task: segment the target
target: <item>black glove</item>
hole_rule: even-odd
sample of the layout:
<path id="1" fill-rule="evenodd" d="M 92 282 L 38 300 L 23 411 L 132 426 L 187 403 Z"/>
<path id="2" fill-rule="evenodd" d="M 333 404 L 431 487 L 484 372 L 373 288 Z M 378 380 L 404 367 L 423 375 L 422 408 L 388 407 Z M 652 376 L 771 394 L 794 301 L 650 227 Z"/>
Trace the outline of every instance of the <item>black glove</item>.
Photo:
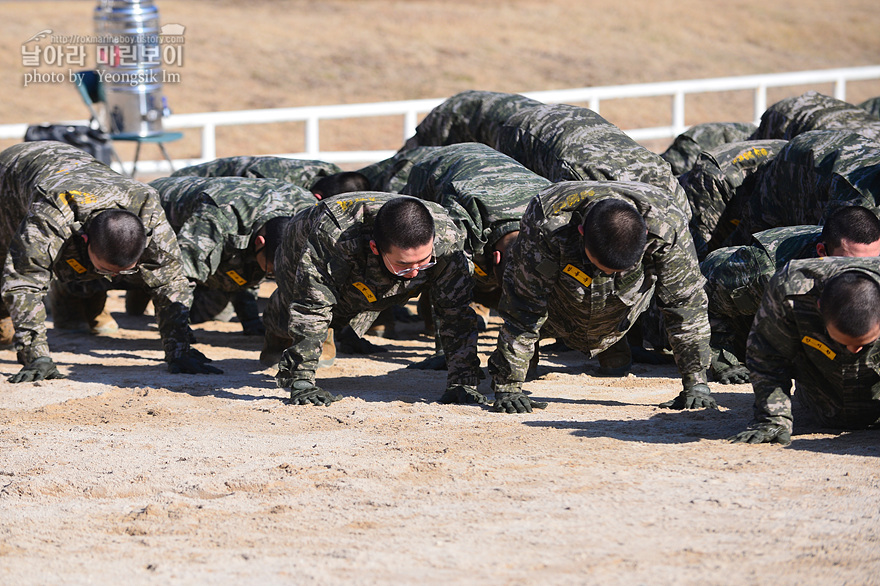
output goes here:
<path id="1" fill-rule="evenodd" d="M 170 360 L 168 364 L 168 369 L 170 373 L 197 374 L 223 374 L 223 371 L 207 364 L 212 360 L 196 349 L 191 347 L 187 351 L 183 356 Z"/>
<path id="2" fill-rule="evenodd" d="M 30 363 L 22 368 L 19 372 L 9 377 L 8 380 L 10 383 L 33 382 L 43 380 L 67 378 L 66 376 L 60 373 L 57 369 L 52 359 L 46 355 L 35 359 Z"/>
<path id="3" fill-rule="evenodd" d="M 715 400 L 711 395 L 710 388 L 704 383 L 697 383 L 682 391 L 675 399 L 660 404 L 659 407 L 675 409 L 677 410 L 706 408 L 717 409 L 717 404 Z"/>
<path id="4" fill-rule="evenodd" d="M 714 354 L 710 364 L 710 371 L 714 381 L 724 384 L 743 384 L 749 382 L 749 371 L 733 354 L 726 350 L 721 349 L 716 357 Z"/>
<path id="5" fill-rule="evenodd" d="M 445 404 L 488 404 L 486 397 L 477 390 L 475 386 L 457 384 L 448 387 L 438 402 Z"/>
<path id="6" fill-rule="evenodd" d="M 309 404 L 329 406 L 333 402 L 343 399 L 341 395 L 334 395 L 318 387 L 312 382 L 305 380 L 296 380 L 291 386 L 290 402 L 294 405 L 305 405 Z"/>
<path id="7" fill-rule="evenodd" d="M 775 442 L 785 446 L 791 444 L 791 436 L 784 426 L 778 424 L 768 423 L 752 424 L 748 429 L 727 439 L 731 442 L 755 444 L 762 443 L 771 443 Z"/>
<path id="8" fill-rule="evenodd" d="M 493 407 L 493 411 L 500 411 L 508 413 L 531 413 L 533 408 L 544 409 L 549 405 L 545 402 L 538 402 L 534 401 L 521 392 L 496 392 Z"/>

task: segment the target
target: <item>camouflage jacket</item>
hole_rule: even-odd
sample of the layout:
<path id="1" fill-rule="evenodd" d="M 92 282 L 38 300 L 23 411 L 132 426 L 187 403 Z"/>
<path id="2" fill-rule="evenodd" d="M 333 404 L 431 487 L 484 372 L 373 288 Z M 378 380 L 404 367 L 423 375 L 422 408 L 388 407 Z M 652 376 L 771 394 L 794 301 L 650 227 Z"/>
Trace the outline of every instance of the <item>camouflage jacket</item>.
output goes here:
<path id="1" fill-rule="evenodd" d="M 880 284 L 880 269 L 875 259 L 836 257 L 823 257 L 817 259 L 793 260 L 770 280 L 748 340 L 747 363 L 755 395 L 754 415 L 757 422 L 783 425 L 790 433 L 792 429 L 791 396 L 791 382 L 795 381 L 798 393 L 822 394 L 821 403 L 843 410 L 871 405 L 871 387 L 880 382 L 880 339 L 856 354 L 829 337 L 817 304 L 824 283 L 842 271 L 857 270 Z"/>
<path id="2" fill-rule="evenodd" d="M 499 287 L 493 267 L 492 246 L 504 235 L 519 230 L 520 220 L 530 200 L 545 188 L 551 185 L 550 181 L 530 171 L 508 156 L 480 143 L 465 143 L 441 147 L 433 147 L 433 156 L 415 165 L 410 172 L 407 183 L 400 192 L 440 204 L 449 213 L 461 218 L 468 233 L 467 248 L 473 259 L 475 278 L 479 286 L 484 289 Z"/>
<path id="3" fill-rule="evenodd" d="M 756 174 L 756 190 L 748 201 L 742 221 L 730 238 L 730 244 L 742 244 L 748 242 L 751 234 L 775 227 L 798 225 L 819 224 L 827 213 L 842 205 L 858 205 L 877 210 L 877 203 L 880 199 L 880 143 L 852 133 L 837 131 L 811 131 L 800 134 L 787 143 L 771 161 Z"/>
<path id="4" fill-rule="evenodd" d="M 452 96 L 436 107 L 425 117 L 417 127 L 415 135 L 407 140 L 402 150 L 408 150 L 422 146 L 442 146 L 467 142 L 478 142 L 494 147 L 500 127 L 511 115 L 525 108 L 542 105 L 542 102 L 517 94 L 469 90 Z"/>
<path id="5" fill-rule="evenodd" d="M 876 117 L 880 118 L 880 96 L 876 96 L 858 104 L 858 107 L 866 111 L 870 114 Z"/>
<path id="6" fill-rule="evenodd" d="M 690 170 L 703 151 L 710 150 L 728 143 L 745 141 L 758 127 L 751 123 L 727 122 L 712 122 L 694 125 L 676 137 L 673 142 L 660 156 L 670 164 L 674 175 L 678 176 Z"/>
<path id="7" fill-rule="evenodd" d="M 504 322 L 499 334 L 498 345 L 489 362 L 497 391 L 517 390 L 524 379 L 541 327 L 550 316 L 571 347 L 596 355 L 622 338 L 656 293 L 679 370 L 684 375 L 693 375 L 698 382 L 705 382 L 705 372 L 709 362 L 709 330 L 703 281 L 684 214 L 666 196 L 665 191 L 643 183 L 631 182 L 565 182 L 552 185 L 533 199 L 522 219 L 520 236 L 512 248 L 510 264 L 505 271 L 502 298 L 499 310 Z M 604 274 L 589 262 L 578 229 L 582 217 L 593 203 L 606 198 L 618 198 L 633 204 L 642 214 L 648 227 L 648 240 L 642 263 L 634 269 L 611 275 Z"/>
<path id="8" fill-rule="evenodd" d="M 410 172 L 414 165 L 433 156 L 435 147 L 425 146 L 399 152 L 389 158 L 366 166 L 356 171 L 368 178 L 371 190 L 392 193 L 399 193 L 408 180 Z"/>
<path id="9" fill-rule="evenodd" d="M 316 160 L 309 160 L 270 156 L 239 156 L 218 159 L 178 170 L 171 174 L 172 177 L 190 176 L 207 177 L 241 177 L 261 179 L 278 179 L 308 189 L 323 177 L 342 172 L 341 168 L 332 163 Z"/>
<path id="10" fill-rule="evenodd" d="M 234 177 L 168 177 L 157 179 L 150 183 L 160 194 L 161 204 L 172 227 L 177 235 L 184 272 L 188 278 L 208 288 L 231 292 L 256 286 L 264 279 L 265 273 L 258 264 L 252 243 L 256 234 L 266 222 L 277 217 L 293 216 L 300 211 L 314 206 L 318 201 L 310 191 L 281 180 Z"/>
<path id="11" fill-rule="evenodd" d="M 667 198 L 672 200 L 688 218 L 692 215 L 685 194 L 667 162 L 632 139 L 617 127 L 590 109 L 562 104 L 553 104 L 524 109 L 510 117 L 501 128 L 496 149 L 512 157 L 533 171 L 553 181 L 637 181 L 653 185 L 667 192 Z"/>
<path id="12" fill-rule="evenodd" d="M 81 150 L 67 144 L 46 141 L 21 143 L 0 152 L 0 187 L 2 212 L 2 243 L 8 244 L 2 281 L 2 296 L 16 326 L 15 345 L 20 361 L 26 364 L 39 357 L 49 355 L 45 324 L 46 314 L 43 302 L 51 278 L 64 282 L 109 278 L 96 273 L 90 262 L 83 236 L 92 218 L 106 209 L 124 209 L 139 215 L 145 227 L 148 241 L 135 275 L 115 277 L 149 290 L 156 309 L 166 360 L 180 357 L 190 348 L 189 309 L 192 302 L 192 289 L 182 270 L 178 244 L 154 189 L 142 183 L 123 177 Z"/>
<path id="13" fill-rule="evenodd" d="M 375 214 L 384 203 L 398 196 L 375 192 L 360 192 L 319 202 L 314 208 L 295 216 L 285 231 L 285 238 L 276 255 L 275 269 L 280 299 L 289 312 L 289 333 L 293 343 L 282 355 L 276 379 L 280 387 L 288 387 L 296 380 L 314 380 L 321 347 L 331 322 L 351 325 L 357 335 L 363 335 L 380 311 L 405 302 L 424 290 L 429 290 L 436 312 L 438 331 L 448 362 L 448 384 L 478 385 L 479 379 L 476 314 L 469 305 L 472 295 L 472 265 L 464 250 L 465 232 L 439 205 L 426 202 L 435 220 L 434 255 L 438 264 L 410 279 L 398 278 L 389 272 L 380 256 L 372 253 L 369 246 Z"/>
<path id="14" fill-rule="evenodd" d="M 683 188 L 693 213 L 690 226 L 698 256 L 701 260 L 710 252 L 722 246 L 741 220 L 745 205 L 755 190 L 756 173 L 770 162 L 788 142 L 781 140 L 752 141 L 732 142 L 700 153 L 690 170 L 679 177 L 679 181 Z"/>
<path id="15" fill-rule="evenodd" d="M 782 139 L 789 140 L 805 132 L 816 130 L 829 130 L 844 131 L 858 134 L 875 142 L 880 141 L 880 120 L 864 108 L 819 93 L 811 90 L 799 96 L 784 99 L 770 106 L 762 115 L 759 127 L 752 135 L 751 139 Z"/>
<path id="16" fill-rule="evenodd" d="M 768 230 L 754 235 L 752 245 L 718 249 L 709 254 L 700 266 L 706 281 L 709 317 L 712 330 L 712 348 L 728 350 L 738 357 L 744 357 L 746 340 L 766 287 L 773 274 L 792 259 L 817 258 L 816 245 L 822 240 L 822 228 L 818 226 L 792 226 Z"/>

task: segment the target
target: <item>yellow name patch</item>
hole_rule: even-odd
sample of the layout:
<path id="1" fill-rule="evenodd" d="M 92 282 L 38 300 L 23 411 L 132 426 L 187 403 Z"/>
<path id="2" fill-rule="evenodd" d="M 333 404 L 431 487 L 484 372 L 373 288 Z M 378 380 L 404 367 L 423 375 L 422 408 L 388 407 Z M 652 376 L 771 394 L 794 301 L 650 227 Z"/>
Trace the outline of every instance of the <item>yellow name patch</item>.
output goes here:
<path id="1" fill-rule="evenodd" d="M 570 276 L 587 287 L 589 287 L 592 281 L 591 277 L 576 267 L 569 263 L 563 270 L 563 274 L 564 273 Z"/>
<path id="2" fill-rule="evenodd" d="M 836 357 L 836 353 L 829 348 L 824 344 L 808 336 L 804 336 L 802 343 L 818 350 L 831 360 L 832 360 Z"/>
<path id="3" fill-rule="evenodd" d="M 371 303 L 375 302 L 377 299 L 373 292 L 363 283 L 359 282 L 354 282 L 353 285 L 356 288 L 364 295 L 367 300 Z"/>
<path id="4" fill-rule="evenodd" d="M 761 158 L 765 158 L 769 155 L 769 151 L 765 148 L 758 147 L 749 150 L 741 154 L 732 161 L 732 164 L 736 164 L 745 161 L 757 159 Z"/>
<path id="5" fill-rule="evenodd" d="M 235 270 L 230 270 L 225 273 L 239 286 L 243 286 L 248 282 L 244 278 L 240 276 Z"/>
<path id="6" fill-rule="evenodd" d="M 77 273 L 81 274 L 86 272 L 87 270 L 82 264 L 75 259 L 66 259 L 67 264 L 73 268 Z"/>
<path id="7" fill-rule="evenodd" d="M 94 204 L 97 200 L 96 196 L 90 193 L 73 190 L 62 193 L 59 196 L 63 204 L 69 205 L 71 200 L 81 205 L 88 204 Z"/>
<path id="8" fill-rule="evenodd" d="M 478 265 L 474 264 L 474 273 L 481 277 L 485 277 L 487 274 L 485 271 L 481 269 Z"/>

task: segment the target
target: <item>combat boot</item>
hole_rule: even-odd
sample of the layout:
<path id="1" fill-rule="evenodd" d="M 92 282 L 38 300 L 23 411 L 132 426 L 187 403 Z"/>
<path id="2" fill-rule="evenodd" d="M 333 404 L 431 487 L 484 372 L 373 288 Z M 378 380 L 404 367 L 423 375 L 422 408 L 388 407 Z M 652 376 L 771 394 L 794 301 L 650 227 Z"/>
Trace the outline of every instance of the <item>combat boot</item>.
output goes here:
<path id="1" fill-rule="evenodd" d="M 7 317 L 0 319 L 0 348 L 4 348 L 9 346 L 12 344 L 15 331 L 11 317 Z"/>
<path id="2" fill-rule="evenodd" d="M 111 334 L 119 330 L 118 325 L 115 320 L 105 308 L 107 293 L 102 291 L 82 300 L 83 312 L 86 318 L 90 332 L 95 335 Z"/>
<path id="3" fill-rule="evenodd" d="M 334 338 L 334 332 L 332 328 L 329 328 L 327 337 L 324 342 L 322 348 L 322 352 L 318 362 L 318 368 L 329 367 L 335 363 L 336 353 L 336 348 Z"/>
<path id="4" fill-rule="evenodd" d="M 626 335 L 609 348 L 596 355 L 600 365 L 596 375 L 602 377 L 622 377 L 628 374 L 632 366 L 632 355 L 628 340 Z"/>

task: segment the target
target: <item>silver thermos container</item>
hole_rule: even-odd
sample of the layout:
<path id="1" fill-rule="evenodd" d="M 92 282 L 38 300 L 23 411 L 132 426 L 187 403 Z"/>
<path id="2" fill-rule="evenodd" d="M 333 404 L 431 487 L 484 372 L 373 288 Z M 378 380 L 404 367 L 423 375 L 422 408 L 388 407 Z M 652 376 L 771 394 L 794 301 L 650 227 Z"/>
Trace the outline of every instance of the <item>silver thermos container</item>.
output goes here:
<path id="1" fill-rule="evenodd" d="M 100 40 L 97 51 L 97 67 L 100 71 L 105 100 L 107 121 L 111 134 L 123 133 L 149 136 L 162 132 L 163 101 L 162 92 L 162 49 L 159 36 L 159 14 L 153 0 L 100 0 L 94 12 L 95 31 Z"/>

